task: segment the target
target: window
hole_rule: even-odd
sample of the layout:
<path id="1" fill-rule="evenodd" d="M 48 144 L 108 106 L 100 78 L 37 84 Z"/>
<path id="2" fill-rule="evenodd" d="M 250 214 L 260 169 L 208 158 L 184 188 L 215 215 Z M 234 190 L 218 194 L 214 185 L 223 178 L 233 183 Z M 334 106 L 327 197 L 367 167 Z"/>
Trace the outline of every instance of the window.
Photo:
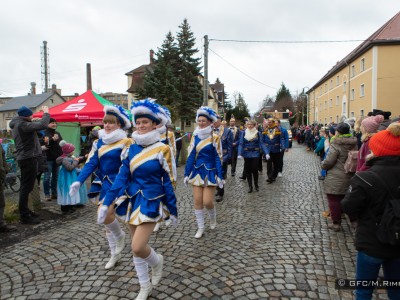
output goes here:
<path id="1" fill-rule="evenodd" d="M 327 84 L 325 82 L 325 92 L 327 92 Z"/>
<path id="2" fill-rule="evenodd" d="M 365 59 L 363 59 L 365 58 L 361 59 L 360 66 L 360 72 L 363 72 L 365 69 Z"/>
<path id="3" fill-rule="evenodd" d="M 332 107 L 333 105 L 333 100 L 331 98 L 329 102 L 329 107 Z"/>
<path id="4" fill-rule="evenodd" d="M 330 89 L 332 89 L 333 85 L 333 80 L 331 78 L 330 83 Z"/>
<path id="5" fill-rule="evenodd" d="M 340 105 L 339 104 L 339 96 L 336 96 L 336 106 Z"/>
<path id="6" fill-rule="evenodd" d="M 328 123 L 326 121 L 328 120 L 325 118 L 324 120 L 324 124 Z"/>
<path id="7" fill-rule="evenodd" d="M 336 115 L 336 123 L 339 123 L 339 117 L 340 116 Z"/>
<path id="8" fill-rule="evenodd" d="M 347 83 L 345 80 L 343 83 L 343 92 L 346 92 Z"/>
<path id="9" fill-rule="evenodd" d="M 355 75 L 355 65 L 352 65 L 351 68 L 351 77 L 354 77 Z"/>
<path id="10" fill-rule="evenodd" d="M 336 78 L 336 86 L 340 85 L 339 84 L 339 82 L 340 80 L 338 75 Z"/>
<path id="11" fill-rule="evenodd" d="M 347 115 L 346 104 L 346 102 L 343 102 L 343 106 L 342 109 L 343 115 Z"/>
<path id="12" fill-rule="evenodd" d="M 325 101 L 324 103 L 324 107 L 326 110 L 327 106 L 327 101 Z"/>
<path id="13" fill-rule="evenodd" d="M 351 89 L 350 100 L 354 100 L 355 98 L 355 90 L 353 89 Z"/>
<path id="14" fill-rule="evenodd" d="M 185 121 L 185 128 L 186 126 L 190 127 L 191 125 L 191 121 Z"/>
<path id="15" fill-rule="evenodd" d="M 330 117 L 330 123 L 332 123 L 332 117 Z"/>
<path id="16" fill-rule="evenodd" d="M 363 117 L 364 117 L 364 109 L 361 109 L 360 112 L 360 116 Z"/>
<path id="17" fill-rule="evenodd" d="M 361 84 L 360 89 L 360 97 L 364 97 L 365 95 L 365 88 L 364 84 Z"/>
<path id="18" fill-rule="evenodd" d="M 354 117 L 354 112 L 353 111 L 350 113 L 351 117 Z"/>

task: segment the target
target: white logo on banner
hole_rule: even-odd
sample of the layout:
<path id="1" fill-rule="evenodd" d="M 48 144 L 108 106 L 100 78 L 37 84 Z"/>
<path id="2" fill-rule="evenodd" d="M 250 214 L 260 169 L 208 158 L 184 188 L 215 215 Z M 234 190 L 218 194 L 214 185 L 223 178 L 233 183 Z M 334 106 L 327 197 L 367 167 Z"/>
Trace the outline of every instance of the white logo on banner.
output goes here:
<path id="1" fill-rule="evenodd" d="M 71 104 L 64 109 L 63 112 L 68 112 L 81 111 L 87 104 L 84 99 L 81 99 L 77 101 L 79 102 L 75 104 Z"/>

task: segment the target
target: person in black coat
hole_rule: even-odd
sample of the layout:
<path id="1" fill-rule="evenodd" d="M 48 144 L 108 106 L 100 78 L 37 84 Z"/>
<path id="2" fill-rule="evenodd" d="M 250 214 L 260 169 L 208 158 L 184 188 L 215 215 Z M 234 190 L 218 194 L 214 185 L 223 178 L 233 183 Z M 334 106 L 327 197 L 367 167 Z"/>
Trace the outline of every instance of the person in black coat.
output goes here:
<path id="1" fill-rule="evenodd" d="M 56 130 L 57 126 L 57 122 L 54 118 L 50 118 L 49 122 L 48 127 L 44 132 L 44 138 L 45 145 L 47 149 L 45 152 L 47 160 L 48 167 L 48 171 L 44 173 L 44 178 L 43 182 L 45 198 L 48 202 L 53 199 L 57 199 L 57 189 L 58 175 L 59 167 L 56 162 L 56 159 L 62 155 L 62 151 L 59 144 L 62 139 L 61 134 Z"/>
<path id="2" fill-rule="evenodd" d="M 351 180 L 349 191 L 344 198 L 341 203 L 342 208 L 345 213 L 358 216 L 358 225 L 356 230 L 355 245 L 358 252 L 357 256 L 356 275 L 356 280 L 377 280 L 379 272 L 382 265 L 385 280 L 400 280 L 400 244 L 396 245 L 391 245 L 387 243 L 382 243 L 377 236 L 377 223 L 379 224 L 386 206 L 387 201 L 395 197 L 400 200 L 399 180 L 400 160 L 400 123 L 396 122 L 391 124 L 387 129 L 377 133 L 370 139 L 369 146 L 372 153 L 367 163 L 371 168 L 366 171 L 356 173 Z M 367 289 L 363 288 L 357 288 L 355 292 L 357 299 L 371 299 L 373 291 L 373 286 Z M 387 290 L 389 299 L 400 299 L 400 288 Z"/>

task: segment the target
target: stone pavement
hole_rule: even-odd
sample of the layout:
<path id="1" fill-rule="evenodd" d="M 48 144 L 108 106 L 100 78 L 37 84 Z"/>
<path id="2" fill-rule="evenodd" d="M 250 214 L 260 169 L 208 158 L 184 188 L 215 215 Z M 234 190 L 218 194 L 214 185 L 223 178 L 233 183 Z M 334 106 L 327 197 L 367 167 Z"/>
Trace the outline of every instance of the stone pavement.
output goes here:
<path id="1" fill-rule="evenodd" d="M 335 278 L 354 278 L 354 259 L 353 234 L 347 222 L 343 222 L 343 230 L 337 233 L 328 230 L 326 219 L 320 214 L 327 206 L 321 182 L 317 179 L 319 171 L 319 158 L 294 142 L 294 148 L 285 154 L 284 176 L 271 185 L 265 183 L 266 163 L 260 179 L 260 191 L 247 194 L 247 183 L 239 180 L 243 162 L 239 162 L 237 177 L 228 175 L 224 201 L 216 204 L 218 227 L 211 232 L 207 218 L 205 237 L 195 240 L 196 225 L 193 210 L 191 189 L 183 187 L 183 167 L 179 168 L 179 181 L 177 193 L 179 203 L 180 223 L 177 227 L 164 227 L 150 238 L 150 245 L 165 257 L 164 277 L 159 285 L 154 288 L 150 299 L 352 299 L 351 291 L 335 289 Z M 112 270 L 105 270 L 104 266 L 108 259 L 108 247 L 103 228 L 96 224 L 96 207 L 88 204 L 75 218 L 67 219 L 59 225 L 17 244 L 0 250 L 0 299 L 134 299 L 139 289 L 128 242 L 119 265 Z M 56 205 L 47 205 L 55 211 L 60 211 Z M 386 299 L 382 290 L 377 299 Z"/>

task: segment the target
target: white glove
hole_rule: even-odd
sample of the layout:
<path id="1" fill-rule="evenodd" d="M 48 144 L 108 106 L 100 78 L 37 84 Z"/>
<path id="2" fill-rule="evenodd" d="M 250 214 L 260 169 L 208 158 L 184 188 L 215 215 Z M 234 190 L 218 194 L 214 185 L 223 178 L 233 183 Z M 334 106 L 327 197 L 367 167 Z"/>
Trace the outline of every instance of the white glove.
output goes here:
<path id="1" fill-rule="evenodd" d="M 221 190 L 224 186 L 225 182 L 225 180 L 220 180 L 218 177 L 217 183 L 218 181 L 218 186 Z"/>
<path id="2" fill-rule="evenodd" d="M 184 185 L 187 187 L 188 186 L 189 178 L 187 175 L 184 179 Z"/>
<path id="3" fill-rule="evenodd" d="M 237 159 L 242 160 L 243 158 L 243 156 L 239 155 L 237 158 Z"/>
<path id="4" fill-rule="evenodd" d="M 265 155 L 266 160 L 269 160 L 270 159 L 270 155 L 268 154 Z"/>
<path id="5" fill-rule="evenodd" d="M 80 182 L 76 181 L 75 182 L 74 181 L 70 187 L 69 194 L 72 197 L 79 191 L 81 184 Z"/>
<path id="6" fill-rule="evenodd" d="M 98 212 L 97 223 L 99 224 L 103 224 L 105 220 L 107 214 L 108 206 L 104 205 L 103 205 L 99 208 Z"/>
<path id="7" fill-rule="evenodd" d="M 49 150 L 48 149 L 46 145 L 42 145 L 41 148 L 43 151 Z"/>

